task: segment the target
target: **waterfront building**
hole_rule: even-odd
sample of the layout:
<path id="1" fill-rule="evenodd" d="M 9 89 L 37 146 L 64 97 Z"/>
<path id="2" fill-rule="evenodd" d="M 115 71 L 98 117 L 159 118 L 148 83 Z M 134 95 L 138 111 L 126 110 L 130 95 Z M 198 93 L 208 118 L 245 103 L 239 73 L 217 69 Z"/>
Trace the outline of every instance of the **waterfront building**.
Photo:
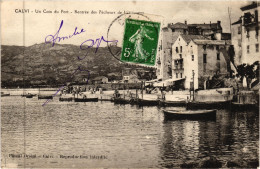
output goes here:
<path id="1" fill-rule="evenodd" d="M 95 78 L 91 81 L 95 84 L 103 84 L 108 83 L 108 78 L 104 76 L 100 76 Z"/>
<path id="2" fill-rule="evenodd" d="M 184 80 L 183 88 L 188 89 L 193 88 L 193 83 L 195 89 L 202 88 L 204 87 L 204 83 L 212 78 L 216 74 L 223 76 L 223 77 L 227 75 L 230 69 L 230 61 L 228 51 L 230 45 L 230 41 L 220 40 L 212 40 L 203 36 L 199 35 L 179 35 L 175 42 L 172 46 L 172 77 L 173 81 Z"/>
<path id="3" fill-rule="evenodd" d="M 173 69 L 172 65 L 173 65 L 172 55 L 174 51 L 173 52 L 172 46 L 175 42 L 178 39 L 179 35 L 189 35 L 190 39 L 193 36 L 198 36 L 202 37 L 202 35 L 204 39 L 219 40 L 229 40 L 231 39 L 231 35 L 227 33 L 223 33 L 222 30 L 221 23 L 222 22 L 218 21 L 215 23 L 193 24 L 187 24 L 187 20 L 183 23 L 178 22 L 174 24 L 173 23 L 169 23 L 166 27 L 162 28 L 161 35 L 161 40 L 159 43 L 159 49 L 158 56 L 156 64 L 157 64 L 157 68 L 156 73 L 157 79 L 161 79 L 164 80 L 168 79 L 172 79 L 174 76 L 172 69 Z M 187 42 L 185 42 L 186 44 L 187 46 Z"/>
<path id="4" fill-rule="evenodd" d="M 251 64 L 255 62 L 256 61 L 260 61 L 259 52 L 259 43 L 260 37 L 259 32 L 260 26 L 259 17 L 260 17 L 258 13 L 260 5 L 260 3 L 258 2 L 249 2 L 251 3 L 247 5 L 240 8 L 242 12 L 242 16 L 240 17 L 238 21 L 234 22 L 232 25 L 232 45 L 234 45 L 235 53 L 235 61 L 236 65 L 244 63 Z"/>

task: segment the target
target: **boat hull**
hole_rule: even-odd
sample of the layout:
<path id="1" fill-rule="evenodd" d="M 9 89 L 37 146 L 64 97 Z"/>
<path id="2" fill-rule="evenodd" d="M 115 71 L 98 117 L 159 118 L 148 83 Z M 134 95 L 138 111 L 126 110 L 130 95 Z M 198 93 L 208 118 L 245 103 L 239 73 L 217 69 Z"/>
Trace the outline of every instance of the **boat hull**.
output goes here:
<path id="1" fill-rule="evenodd" d="M 98 98 L 75 98 L 74 101 L 77 102 L 98 102 Z"/>
<path id="2" fill-rule="evenodd" d="M 159 105 L 159 101 L 157 100 L 150 100 L 138 99 L 135 101 L 133 102 L 136 103 L 140 106 L 158 106 Z"/>
<path id="3" fill-rule="evenodd" d="M 159 101 L 159 106 L 163 107 L 174 106 L 179 107 L 177 106 L 181 107 L 186 106 L 186 102 L 184 101 Z"/>
<path id="4" fill-rule="evenodd" d="M 53 99 L 53 98 L 52 94 L 51 96 L 45 95 L 47 96 L 42 95 L 38 95 L 38 99 Z"/>
<path id="5" fill-rule="evenodd" d="M 24 97 L 29 98 L 33 98 L 33 95 L 27 95 Z"/>
<path id="6" fill-rule="evenodd" d="M 10 94 L 1 94 L 1 97 L 10 96 Z"/>
<path id="7" fill-rule="evenodd" d="M 114 98 L 113 101 L 115 104 L 130 104 L 130 100 L 129 100 L 122 98 Z"/>
<path id="8" fill-rule="evenodd" d="M 61 98 L 60 96 L 59 101 L 73 101 L 73 98 Z"/>
<path id="9" fill-rule="evenodd" d="M 225 109 L 230 108 L 231 104 L 231 101 L 228 101 L 224 102 L 188 102 L 186 107 L 188 110 L 192 110 L 207 109 Z"/>
<path id="10" fill-rule="evenodd" d="M 177 112 L 171 111 L 167 111 L 163 110 L 164 114 L 165 120 L 174 120 L 174 119 L 178 120 L 182 119 L 195 120 L 216 120 L 216 110 L 202 110 L 200 111 L 204 113 L 197 113 L 195 112 L 199 112 L 199 110 L 193 112 L 195 113 L 192 113 L 192 110 L 190 114 L 182 113 L 182 111 L 175 111 Z M 185 111 L 187 110 L 182 110 Z"/>

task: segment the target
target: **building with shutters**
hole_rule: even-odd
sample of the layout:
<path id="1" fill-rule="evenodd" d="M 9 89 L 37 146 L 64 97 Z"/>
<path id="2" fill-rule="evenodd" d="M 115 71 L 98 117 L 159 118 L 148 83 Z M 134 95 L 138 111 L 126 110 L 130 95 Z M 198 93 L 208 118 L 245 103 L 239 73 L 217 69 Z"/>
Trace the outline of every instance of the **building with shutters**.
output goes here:
<path id="1" fill-rule="evenodd" d="M 240 17 L 238 21 L 234 22 L 232 25 L 232 45 L 234 45 L 235 53 L 235 62 L 236 64 L 240 64 L 244 63 L 251 64 L 255 62 L 256 61 L 260 61 L 259 44 L 260 37 L 259 32 L 260 28 L 259 15 L 259 11 L 260 3 L 258 2 L 249 2 L 249 4 L 240 8 L 242 12 L 242 16 Z"/>

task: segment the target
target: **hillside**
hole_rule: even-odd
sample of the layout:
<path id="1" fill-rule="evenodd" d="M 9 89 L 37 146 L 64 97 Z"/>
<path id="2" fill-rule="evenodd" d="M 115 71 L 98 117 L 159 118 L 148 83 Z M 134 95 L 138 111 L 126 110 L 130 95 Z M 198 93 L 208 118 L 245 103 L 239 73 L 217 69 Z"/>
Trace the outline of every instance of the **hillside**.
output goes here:
<path id="1" fill-rule="evenodd" d="M 86 53 L 86 51 L 80 49 L 79 46 L 71 45 L 61 45 L 57 44 L 53 47 L 49 44 L 40 43 L 42 44 L 36 44 L 28 47 L 18 46 L 1 46 L 1 74 L 2 86 L 7 86 L 14 83 L 18 83 L 22 81 L 27 83 L 36 84 L 45 84 L 49 85 L 58 84 L 64 83 L 69 76 L 80 66 L 90 71 L 90 80 L 98 76 L 106 76 L 112 73 L 116 74 L 120 76 L 123 68 L 130 67 L 120 62 L 112 56 L 107 47 L 100 47 L 96 53 L 95 48 L 91 48 L 87 50 L 88 54 L 83 60 L 79 60 L 78 57 L 83 58 Z M 87 78 L 88 72 L 79 72 L 74 76 L 74 81 L 82 81 L 83 78 Z M 117 47 L 112 47 L 113 53 L 120 53 L 121 48 Z"/>

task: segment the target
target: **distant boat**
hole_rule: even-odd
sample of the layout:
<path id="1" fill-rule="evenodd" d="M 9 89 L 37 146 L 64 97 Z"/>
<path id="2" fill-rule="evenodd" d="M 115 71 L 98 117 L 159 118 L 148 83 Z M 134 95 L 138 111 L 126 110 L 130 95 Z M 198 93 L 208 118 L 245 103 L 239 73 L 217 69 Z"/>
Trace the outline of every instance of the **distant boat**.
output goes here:
<path id="1" fill-rule="evenodd" d="M 1 97 L 10 96 L 10 93 L 7 93 L 1 92 Z"/>
<path id="2" fill-rule="evenodd" d="M 59 101 L 73 101 L 73 97 L 61 97 L 60 96 Z"/>
<path id="3" fill-rule="evenodd" d="M 28 93 L 25 97 L 28 98 L 33 98 L 33 96 L 37 96 L 36 95 Z"/>
<path id="4" fill-rule="evenodd" d="M 98 102 L 98 98 L 75 98 L 74 101 L 77 102 Z"/>
<path id="5" fill-rule="evenodd" d="M 41 95 L 40 92 L 40 87 L 39 89 L 38 100 L 41 99 L 53 99 L 53 95 Z"/>
<path id="6" fill-rule="evenodd" d="M 164 110 L 163 113 L 164 111 L 165 120 L 176 119 L 182 119 L 201 120 L 215 120 L 216 118 L 216 109 L 210 110 L 187 110 L 183 109 L 185 110 Z"/>
<path id="7" fill-rule="evenodd" d="M 33 94 L 29 93 L 27 94 L 22 94 L 21 97 L 32 98 L 34 98 L 32 97 L 37 95 L 35 94 Z"/>
<path id="8" fill-rule="evenodd" d="M 38 99 L 53 99 L 53 96 L 51 95 L 38 95 Z"/>

